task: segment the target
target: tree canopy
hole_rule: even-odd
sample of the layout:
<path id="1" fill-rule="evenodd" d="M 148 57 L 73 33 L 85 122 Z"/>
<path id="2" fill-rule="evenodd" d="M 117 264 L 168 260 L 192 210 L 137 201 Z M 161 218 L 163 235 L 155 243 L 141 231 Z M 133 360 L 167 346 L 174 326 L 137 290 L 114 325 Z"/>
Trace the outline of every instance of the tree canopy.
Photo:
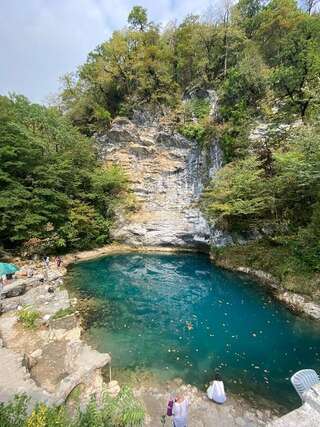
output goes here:
<path id="1" fill-rule="evenodd" d="M 266 3 L 259 0 L 241 0 L 234 6 L 226 5 L 225 10 L 213 17 L 189 15 L 180 24 L 170 23 L 163 29 L 158 25 L 150 22 L 145 8 L 134 6 L 128 17 L 129 26 L 119 31 L 115 31 L 110 39 L 104 42 L 88 55 L 87 62 L 81 66 L 76 74 L 64 76 L 64 89 L 61 95 L 61 107 L 84 134 L 90 134 L 107 126 L 114 115 L 121 114 L 130 115 L 135 106 L 147 103 L 159 106 L 167 105 L 174 110 L 180 105 L 183 93 L 193 87 L 216 88 L 223 100 L 221 107 L 234 106 L 231 116 L 229 110 L 222 118 L 224 123 L 233 122 L 236 115 L 241 119 L 254 116 L 261 116 L 262 111 L 258 102 L 264 102 L 267 91 L 269 103 L 277 103 L 281 111 L 293 117 L 298 116 L 306 121 L 312 116 L 319 103 L 320 41 L 320 17 L 316 12 L 310 14 L 299 8 L 295 0 L 272 0 Z M 244 76 L 246 81 L 240 81 Z"/>
<path id="2" fill-rule="evenodd" d="M 314 261 L 319 250 L 314 237 L 319 219 L 319 155 L 320 77 L 320 18 L 317 1 L 312 0 L 299 4 L 294 0 L 240 0 L 234 5 L 227 1 L 223 10 L 215 14 L 207 12 L 204 16 L 188 15 L 180 23 L 172 22 L 163 27 L 149 20 L 147 9 L 135 5 L 128 17 L 128 26 L 114 32 L 111 37 L 89 53 L 86 61 L 76 72 L 63 76 L 63 85 L 57 108 L 45 108 L 31 104 L 23 97 L 1 98 L 0 108 L 1 122 L 0 146 L 1 216 L 0 237 L 9 245 L 25 242 L 32 237 L 50 240 L 57 247 L 76 247 L 107 240 L 113 205 L 125 189 L 125 179 L 119 168 L 104 169 L 97 160 L 91 136 L 107 129 L 115 115 L 131 116 L 136 108 L 147 107 L 165 111 L 172 119 L 172 126 L 187 137 L 196 140 L 204 147 L 214 139 L 218 140 L 224 154 L 224 166 L 209 184 L 205 194 L 203 207 L 209 219 L 232 231 L 255 229 L 279 242 L 289 242 L 308 259 Z M 189 95 L 198 91 L 204 93 L 212 89 L 217 94 L 219 109 L 211 116 L 208 97 Z M 259 138 L 251 137 L 258 126 L 264 129 Z"/>
<path id="3" fill-rule="evenodd" d="M 56 108 L 47 108 L 30 102 L 22 96 L 12 97 L 0 97 L 0 239 L 3 246 L 13 248 L 23 245 L 28 249 L 39 247 L 49 251 L 88 247 L 107 242 L 109 234 L 113 208 L 126 188 L 126 179 L 117 167 L 105 168 L 99 164 L 92 141 L 82 135 Z"/>

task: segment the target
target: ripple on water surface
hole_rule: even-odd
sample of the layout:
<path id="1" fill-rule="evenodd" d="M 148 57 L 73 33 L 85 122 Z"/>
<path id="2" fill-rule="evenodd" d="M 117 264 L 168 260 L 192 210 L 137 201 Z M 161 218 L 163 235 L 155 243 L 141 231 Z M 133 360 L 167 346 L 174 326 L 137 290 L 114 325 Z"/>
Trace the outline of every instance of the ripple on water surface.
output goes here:
<path id="1" fill-rule="evenodd" d="M 316 324 L 293 315 L 252 282 L 237 275 L 215 267 L 204 254 L 120 254 L 76 264 L 70 269 L 69 280 L 70 286 L 83 295 L 99 299 L 102 304 L 88 332 L 90 342 L 99 350 L 112 353 L 114 367 L 130 369 L 146 369 L 165 378 L 181 377 L 185 381 L 203 388 L 217 369 L 223 375 L 228 389 L 239 391 L 248 396 L 254 394 L 276 401 L 289 407 L 299 402 L 288 380 L 294 371 L 306 367 L 320 370 L 319 332 Z"/>

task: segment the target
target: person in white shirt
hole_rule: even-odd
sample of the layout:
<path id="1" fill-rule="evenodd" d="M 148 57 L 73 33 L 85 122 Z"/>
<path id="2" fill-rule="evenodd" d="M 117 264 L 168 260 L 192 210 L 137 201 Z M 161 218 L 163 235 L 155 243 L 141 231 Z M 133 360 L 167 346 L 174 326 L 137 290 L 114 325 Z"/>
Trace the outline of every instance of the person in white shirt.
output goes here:
<path id="1" fill-rule="evenodd" d="M 187 427 L 188 408 L 189 404 L 188 400 L 183 397 L 184 396 L 178 395 L 175 400 L 174 404 L 173 405 L 173 426 L 176 427 Z"/>
<path id="2" fill-rule="evenodd" d="M 223 380 L 219 374 L 216 374 L 215 377 L 214 381 L 212 383 L 209 387 L 207 391 L 208 398 L 212 400 L 217 403 L 221 404 L 225 403 L 226 399 L 226 395 L 225 393 Z"/>

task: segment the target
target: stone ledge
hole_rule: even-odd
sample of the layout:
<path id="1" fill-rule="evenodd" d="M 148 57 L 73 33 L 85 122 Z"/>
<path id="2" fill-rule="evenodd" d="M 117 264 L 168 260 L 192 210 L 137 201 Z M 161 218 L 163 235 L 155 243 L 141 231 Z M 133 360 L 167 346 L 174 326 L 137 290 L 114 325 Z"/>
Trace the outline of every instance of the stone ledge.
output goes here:
<path id="1" fill-rule="evenodd" d="M 267 424 L 267 427 L 319 427 L 320 423 L 320 384 L 318 384 L 303 395 L 304 397 L 305 403 L 299 408 L 272 422 Z"/>

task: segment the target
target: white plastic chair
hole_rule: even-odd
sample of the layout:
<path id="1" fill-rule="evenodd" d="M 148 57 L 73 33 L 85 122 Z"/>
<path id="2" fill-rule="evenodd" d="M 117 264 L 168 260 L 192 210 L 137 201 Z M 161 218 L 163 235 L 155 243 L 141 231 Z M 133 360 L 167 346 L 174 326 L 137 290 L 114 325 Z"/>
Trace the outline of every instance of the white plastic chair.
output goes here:
<path id="1" fill-rule="evenodd" d="M 320 382 L 319 376 L 318 375 L 314 370 L 310 369 L 304 369 L 295 373 L 290 379 L 292 384 L 296 391 L 299 395 L 302 401 L 304 401 L 303 397 L 303 393 L 311 388 L 316 384 Z"/>

